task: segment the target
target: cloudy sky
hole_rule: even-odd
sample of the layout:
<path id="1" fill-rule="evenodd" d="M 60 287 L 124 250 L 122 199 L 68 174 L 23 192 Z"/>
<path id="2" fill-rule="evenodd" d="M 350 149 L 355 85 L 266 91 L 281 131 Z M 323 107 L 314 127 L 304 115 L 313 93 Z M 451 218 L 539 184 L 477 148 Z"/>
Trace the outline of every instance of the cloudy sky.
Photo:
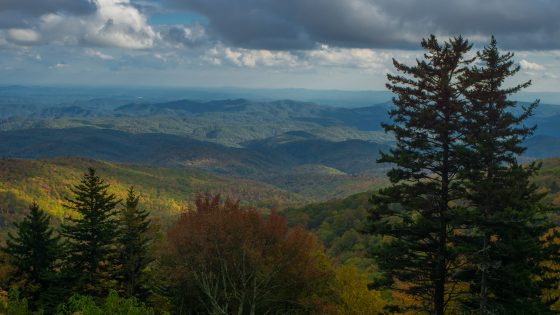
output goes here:
<path id="1" fill-rule="evenodd" d="M 385 73 L 392 71 L 391 58 L 410 63 L 422 54 L 418 49 L 420 39 L 431 33 L 443 37 L 463 35 L 478 45 L 484 44 L 493 33 L 503 49 L 514 51 L 522 70 L 517 80 L 533 79 L 532 91 L 560 91 L 560 0 L 236 0 L 0 0 L 0 84 L 44 84 L 184 86 L 290 87 L 361 90 L 380 90 L 384 88 Z"/>

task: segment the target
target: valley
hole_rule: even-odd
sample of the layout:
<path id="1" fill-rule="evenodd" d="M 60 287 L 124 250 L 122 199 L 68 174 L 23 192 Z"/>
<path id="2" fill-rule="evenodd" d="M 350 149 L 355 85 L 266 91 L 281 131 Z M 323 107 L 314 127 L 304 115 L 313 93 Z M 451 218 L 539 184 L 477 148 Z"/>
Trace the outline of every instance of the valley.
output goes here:
<path id="1" fill-rule="evenodd" d="M 167 211 L 184 211 L 195 192 L 213 191 L 231 194 L 255 206 L 279 209 L 303 205 L 310 202 L 323 202 L 374 189 L 386 183 L 385 173 L 390 166 L 376 163 L 380 151 L 389 151 L 394 139 L 382 131 L 381 124 L 389 122 L 387 111 L 390 107 L 386 94 L 368 95 L 380 103 L 366 106 L 356 101 L 365 95 L 342 93 L 349 102 L 345 104 L 334 92 L 324 94 L 326 106 L 315 103 L 309 99 L 320 100 L 319 93 L 278 91 L 269 95 L 295 95 L 307 101 L 281 100 L 251 100 L 244 98 L 214 100 L 209 91 L 163 92 L 146 91 L 144 97 L 137 96 L 140 91 L 50 89 L 15 87 L 0 89 L 0 155 L 3 167 L 0 176 L 3 180 L 2 193 L 5 197 L 1 209 L 18 213 L 31 200 L 44 200 L 47 196 L 38 190 L 24 192 L 21 187 L 34 187 L 28 184 L 6 182 L 5 178 L 15 178 L 27 168 L 30 173 L 21 180 L 33 178 L 46 187 L 65 186 L 59 176 L 50 177 L 35 170 L 52 168 L 69 175 L 64 178 L 75 178 L 85 170 L 83 163 L 97 166 L 123 189 L 127 182 L 125 174 L 151 174 L 141 181 L 147 186 L 138 188 L 145 192 L 149 208 L 161 208 L 166 203 L 173 204 Z M 528 122 L 539 126 L 534 136 L 528 140 L 524 161 L 560 156 L 560 127 L 555 122 L 560 114 L 560 106 L 542 104 Z M 256 96 L 247 92 L 225 90 L 221 96 Z M 63 211 L 59 201 L 48 206 L 59 216 Z M 170 175 L 169 179 L 151 176 L 159 172 Z M 54 200 L 63 200 L 63 194 L 56 193 Z M 160 202 L 154 191 L 163 192 Z M 180 96 L 192 96 L 198 99 L 185 99 Z M 166 189 L 157 189 L 160 181 Z"/>

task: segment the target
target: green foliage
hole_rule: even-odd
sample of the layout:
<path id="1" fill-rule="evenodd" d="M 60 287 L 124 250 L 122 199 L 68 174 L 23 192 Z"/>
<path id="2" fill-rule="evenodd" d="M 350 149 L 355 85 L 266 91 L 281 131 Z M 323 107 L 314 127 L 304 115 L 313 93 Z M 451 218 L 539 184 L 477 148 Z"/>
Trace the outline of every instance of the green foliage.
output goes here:
<path id="1" fill-rule="evenodd" d="M 110 288 L 114 286 L 115 262 L 117 251 L 116 241 L 118 230 L 118 225 L 115 219 L 115 208 L 120 202 L 115 195 L 108 192 L 108 185 L 97 175 L 94 169 L 90 168 L 81 181 L 71 189 L 74 196 L 68 199 L 67 207 L 78 214 L 78 218 L 69 218 L 61 227 L 62 234 L 68 242 L 66 264 L 67 272 L 77 292 L 90 294 L 94 296 L 101 296 Z"/>
<path id="2" fill-rule="evenodd" d="M 29 309 L 28 300 L 20 297 L 19 292 L 16 288 L 11 288 L 8 294 L 8 298 L 5 309 L 6 315 L 35 315 L 33 314 L 40 315 L 41 312 L 34 313 Z"/>
<path id="3" fill-rule="evenodd" d="M 394 123 L 384 125 L 385 131 L 395 134 L 396 146 L 387 153 L 383 153 L 378 162 L 392 163 L 395 167 L 387 173 L 392 185 L 382 190 L 371 199 L 374 207 L 370 213 L 369 231 L 374 234 L 390 236 L 390 240 L 375 249 L 373 253 L 384 272 L 385 280 L 378 284 L 395 289 L 394 280 L 410 283 L 404 290 L 420 301 L 414 305 L 416 310 L 442 315 L 448 299 L 456 294 L 453 290 L 452 278 L 457 267 L 456 254 L 450 244 L 454 235 L 453 217 L 458 208 L 453 202 L 458 192 L 456 188 L 456 175 L 465 163 L 458 154 L 461 150 L 462 118 L 465 104 L 460 95 L 458 85 L 470 61 L 465 56 L 472 46 L 461 37 L 441 43 L 433 36 L 421 42 L 425 52 L 423 59 L 410 66 L 394 61 L 398 75 L 389 74 L 387 87 L 395 94 L 394 107 L 389 113 Z"/>
<path id="4" fill-rule="evenodd" d="M 467 150 L 463 153 L 470 161 L 460 174 L 465 188 L 465 203 L 467 207 L 463 217 L 458 217 L 469 229 L 458 243 L 464 256 L 469 263 L 463 272 L 466 282 L 470 283 L 471 296 L 465 304 L 468 309 L 477 310 L 482 314 L 491 314 L 497 312 L 543 314 L 547 312 L 549 301 L 542 301 L 542 293 L 560 280 L 541 276 L 549 271 L 544 262 L 553 260 L 552 255 L 558 255 L 558 246 L 545 247 L 541 237 L 553 226 L 546 221 L 547 208 L 540 202 L 544 196 L 530 180 L 540 167 L 534 163 L 524 166 L 518 164 L 517 158 L 525 149 L 522 144 L 535 129 L 524 125 L 537 106 L 537 102 L 516 110 L 516 102 L 508 100 L 509 96 L 529 86 L 530 82 L 510 87 L 503 87 L 504 82 L 519 71 L 519 66 L 514 66 L 513 53 L 500 54 L 496 41 L 493 37 L 490 44 L 477 54 L 481 66 L 469 69 L 465 76 L 463 93 L 468 101 L 468 110 L 464 113 L 466 128 L 464 141 Z"/>
<path id="5" fill-rule="evenodd" d="M 537 103 L 518 109 L 508 96 L 528 86 L 530 82 L 504 89 L 502 84 L 519 70 L 512 61 L 513 54 L 500 55 L 495 40 L 476 56 L 482 66 L 467 66 L 474 60 L 465 60 L 470 45 L 460 37 L 441 44 L 433 36 L 421 43 L 427 52 L 413 67 L 394 62 L 401 75 L 388 75 L 388 87 L 398 96 L 394 99 L 395 109 L 389 112 L 395 123 L 385 126 L 386 131 L 394 133 L 397 141 L 395 148 L 383 155 L 379 162 L 389 162 L 396 166 L 387 174 L 392 184 L 372 197 L 373 208 L 369 218 L 369 232 L 389 237 L 372 250 L 385 277 L 375 284 L 393 289 L 393 297 L 408 301 L 406 307 L 394 310 L 432 313 L 459 312 L 542 314 L 550 313 L 550 305 L 558 300 L 548 298 L 548 293 L 558 286 L 557 266 L 553 262 L 557 260 L 559 251 L 552 227 L 546 220 L 547 208 L 540 202 L 544 196 L 530 180 L 539 168 L 537 164 L 519 165 L 517 159 L 525 149 L 521 144 L 535 130 L 524 125 Z M 408 296 L 398 296 L 402 291 Z"/>
<path id="6" fill-rule="evenodd" d="M 149 263 L 154 260 L 150 256 L 148 245 L 151 241 L 151 237 L 148 234 L 151 224 L 148 211 L 144 210 L 139 207 L 139 198 L 131 185 L 123 208 L 119 214 L 118 220 L 119 228 L 119 235 L 117 239 L 118 245 L 117 265 L 119 265 L 119 270 L 117 276 L 119 282 L 120 290 L 125 296 L 130 297 L 145 295 L 145 284 L 144 273 Z"/>
<path id="7" fill-rule="evenodd" d="M 119 297 L 115 291 L 110 291 L 108 295 L 102 303 L 98 303 L 92 296 L 75 295 L 70 298 L 68 302 L 59 306 L 56 313 L 58 315 L 71 315 L 75 314 L 88 315 L 103 315 L 107 314 L 116 315 L 144 315 L 165 314 L 164 312 L 156 313 L 156 311 L 151 308 L 146 307 L 134 298 L 125 298 Z"/>
<path id="8" fill-rule="evenodd" d="M 25 297 L 32 301 L 35 309 L 40 305 L 53 303 L 53 301 L 47 301 L 55 288 L 57 280 L 56 279 L 57 262 L 62 256 L 62 248 L 60 242 L 60 238 L 54 234 L 54 230 L 50 226 L 50 217 L 34 203 L 30 207 L 30 213 L 20 222 L 15 224 L 16 228 L 16 235 L 9 234 L 6 246 L 2 249 L 10 258 L 10 262 L 15 269 L 12 281 L 17 283 Z"/>
<path id="9" fill-rule="evenodd" d="M 368 250 L 374 245 L 379 243 L 379 239 L 373 236 L 362 233 L 370 205 L 368 200 L 371 193 L 360 193 L 342 199 L 329 201 L 323 203 L 309 204 L 303 207 L 285 209 L 282 213 L 287 219 L 290 226 L 302 225 L 316 234 L 321 240 L 326 248 L 326 252 L 337 262 L 341 264 L 350 264 L 371 272 L 375 272 L 374 262 L 367 255 Z"/>

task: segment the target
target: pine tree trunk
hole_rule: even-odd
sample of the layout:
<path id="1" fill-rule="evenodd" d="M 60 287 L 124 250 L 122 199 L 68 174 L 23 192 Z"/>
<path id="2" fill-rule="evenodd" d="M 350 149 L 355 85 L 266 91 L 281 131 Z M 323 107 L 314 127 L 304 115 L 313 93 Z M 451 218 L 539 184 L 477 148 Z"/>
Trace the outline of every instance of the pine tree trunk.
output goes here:
<path id="1" fill-rule="evenodd" d="M 442 204 L 442 208 L 440 211 L 440 222 L 439 241 L 437 253 L 437 258 L 435 286 L 434 306 L 436 315 L 444 315 L 445 296 L 446 267 L 446 240 L 447 227 L 444 214 L 447 209 L 447 178 L 444 178 L 442 188 L 443 197 Z"/>
<path id="2" fill-rule="evenodd" d="M 483 256 L 484 261 L 482 262 L 481 271 L 480 295 L 480 315 L 488 315 L 488 282 L 487 284 L 488 276 L 489 262 L 488 255 L 487 250 L 488 252 L 488 237 L 485 231 L 483 238 Z"/>
<path id="3" fill-rule="evenodd" d="M 446 266 L 446 260 L 447 224 L 446 219 L 449 203 L 449 184 L 450 154 L 449 135 L 444 133 L 442 147 L 442 151 L 441 196 L 439 213 L 440 217 L 439 243 L 437 253 L 436 277 L 434 302 L 435 312 L 436 315 L 444 315 L 445 301 Z M 448 131 L 450 116 L 448 108 L 445 112 L 445 119 L 446 127 L 444 132 Z"/>
<path id="4" fill-rule="evenodd" d="M 436 269 L 437 276 L 436 277 L 434 302 L 435 310 L 435 315 L 444 315 L 444 308 L 445 300 L 444 302 L 445 286 L 445 249 L 445 239 L 446 241 L 445 233 L 441 233 L 440 240 L 438 251 L 437 271 Z M 445 231 L 446 229 L 445 225 L 442 225 L 442 231 Z"/>
<path id="5" fill-rule="evenodd" d="M 489 314 L 488 305 L 488 274 L 491 267 L 491 263 L 489 255 L 489 248 L 490 238 L 487 231 L 483 231 L 483 236 L 482 259 L 481 269 L 479 305 L 479 309 L 480 315 L 485 315 Z M 495 170 L 494 163 L 491 158 L 489 164 L 487 171 L 486 179 L 494 181 Z M 484 212 L 484 218 L 485 222 L 489 222 L 489 216 L 491 209 L 486 208 Z M 488 206 L 490 203 L 490 196 L 488 199 Z"/>

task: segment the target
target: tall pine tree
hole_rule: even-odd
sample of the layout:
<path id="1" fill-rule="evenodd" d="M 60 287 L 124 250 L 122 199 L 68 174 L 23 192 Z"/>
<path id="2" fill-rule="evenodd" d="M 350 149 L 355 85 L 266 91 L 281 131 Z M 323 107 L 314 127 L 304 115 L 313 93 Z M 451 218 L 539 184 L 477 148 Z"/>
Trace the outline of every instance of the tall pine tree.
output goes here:
<path id="1" fill-rule="evenodd" d="M 382 153 L 379 162 L 392 163 L 395 167 L 387 173 L 392 185 L 372 197 L 373 208 L 370 212 L 369 233 L 391 236 L 389 240 L 372 252 L 385 276 L 385 282 L 380 284 L 401 290 L 417 299 L 416 308 L 437 315 L 443 315 L 445 307 L 453 293 L 451 288 L 446 288 L 446 284 L 451 283 L 456 260 L 454 248 L 449 246 L 455 234 L 452 220 L 457 209 L 453 202 L 459 194 L 456 188 L 456 176 L 464 164 L 458 152 L 462 150 L 458 144 L 461 137 L 465 103 L 460 94 L 461 77 L 471 61 L 465 57 L 471 48 L 469 42 L 460 37 L 441 43 L 433 36 L 422 41 L 422 47 L 426 50 L 423 60 L 418 60 L 414 66 L 408 66 L 393 60 L 394 65 L 400 75 L 388 75 L 388 88 L 397 96 L 393 99 L 394 107 L 389 113 L 395 123 L 384 125 L 384 129 L 395 136 L 396 146 L 388 153 Z M 398 287 L 393 284 L 395 280 L 406 285 Z"/>
<path id="2" fill-rule="evenodd" d="M 468 109 L 465 113 L 466 136 L 464 140 L 468 165 L 461 173 L 465 188 L 465 200 L 467 207 L 463 221 L 469 232 L 465 234 L 462 247 L 472 266 L 468 274 L 474 298 L 466 305 L 478 310 L 481 315 L 500 313 L 511 314 L 545 314 L 548 308 L 541 298 L 541 290 L 549 284 L 542 276 L 545 271 L 543 262 L 549 259 L 554 248 L 543 246 L 541 238 L 550 226 L 545 223 L 545 210 L 540 201 L 543 196 L 529 180 L 539 168 L 535 163 L 525 166 L 518 165 L 517 159 L 524 150 L 523 141 L 534 132 L 534 127 L 523 125 L 536 107 L 537 102 L 522 107 L 507 98 L 530 85 L 531 81 L 510 87 L 504 87 L 504 81 L 519 72 L 519 66 L 515 66 L 512 53 L 500 54 L 496 40 L 492 37 L 490 44 L 477 54 L 480 66 L 474 66 L 465 73 L 463 93 L 468 101 Z"/>
<path id="3" fill-rule="evenodd" d="M 9 255 L 12 264 L 15 268 L 15 281 L 24 295 L 31 303 L 32 307 L 36 308 L 47 302 L 48 293 L 52 291 L 56 282 L 57 262 L 62 256 L 62 250 L 59 236 L 55 235 L 54 231 L 50 226 L 50 217 L 34 202 L 30 207 L 30 212 L 21 222 L 15 223 L 16 231 L 15 235 L 9 233 L 6 245 L 2 250 Z"/>
<path id="4" fill-rule="evenodd" d="M 128 194 L 123 209 L 119 215 L 119 227 L 120 231 L 118 240 L 119 244 L 119 253 L 118 257 L 119 273 L 119 280 L 121 284 L 121 291 L 126 297 L 140 296 L 144 294 L 146 289 L 144 281 L 144 272 L 149 263 L 153 261 L 149 252 L 149 246 L 151 239 L 149 232 L 151 224 L 148 211 L 144 210 L 139 207 L 139 199 L 133 187 L 129 187 Z"/>
<path id="5" fill-rule="evenodd" d="M 106 295 L 109 289 L 115 286 L 115 263 L 117 252 L 117 242 L 118 228 L 115 209 L 119 202 L 115 195 L 108 192 L 108 185 L 97 175 L 94 169 L 90 168 L 80 182 L 71 189 L 75 197 L 67 200 L 66 207 L 78 215 L 74 218 L 70 218 L 62 226 L 62 234 L 67 238 L 68 256 L 66 261 L 68 274 L 73 285 L 73 289 L 78 293 L 100 297 Z"/>

